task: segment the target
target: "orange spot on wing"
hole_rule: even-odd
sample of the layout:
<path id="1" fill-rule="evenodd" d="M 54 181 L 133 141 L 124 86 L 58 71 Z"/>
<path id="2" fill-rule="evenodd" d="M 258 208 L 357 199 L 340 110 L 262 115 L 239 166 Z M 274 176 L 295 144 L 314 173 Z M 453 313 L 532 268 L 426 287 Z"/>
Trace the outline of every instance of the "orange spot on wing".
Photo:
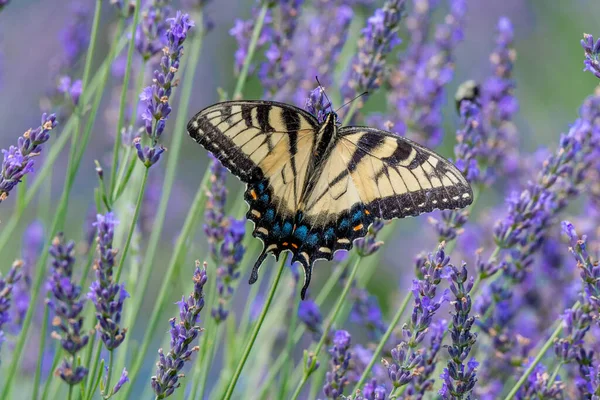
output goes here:
<path id="1" fill-rule="evenodd" d="M 256 193 L 253 189 L 252 191 L 251 189 L 250 194 L 254 201 L 255 200 L 257 199 L 257 197 Z"/>
<path id="2" fill-rule="evenodd" d="M 352 229 L 355 231 L 358 231 L 362 229 L 363 228 L 363 224 L 360 224 L 356 226 Z"/>
<path id="3" fill-rule="evenodd" d="M 282 245 L 284 246 L 288 246 L 288 242 L 283 242 Z"/>
<path id="4" fill-rule="evenodd" d="M 370 212 L 367 210 L 365 210 L 365 214 L 368 215 L 370 215 Z"/>
<path id="5" fill-rule="evenodd" d="M 298 245 L 294 243 L 293 243 L 290 245 L 296 249 L 298 249 Z"/>

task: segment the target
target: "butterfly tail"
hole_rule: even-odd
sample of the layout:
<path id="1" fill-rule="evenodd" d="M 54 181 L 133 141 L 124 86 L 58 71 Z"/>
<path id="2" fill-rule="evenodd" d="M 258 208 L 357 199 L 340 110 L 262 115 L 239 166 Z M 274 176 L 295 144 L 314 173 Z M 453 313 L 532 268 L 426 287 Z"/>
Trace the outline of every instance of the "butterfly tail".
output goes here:
<path id="1" fill-rule="evenodd" d="M 294 254 L 294 256 L 292 259 L 292 263 L 296 262 L 296 261 L 300 263 L 303 267 L 304 271 L 304 282 L 303 286 L 301 290 L 301 299 L 305 301 L 307 290 L 311 280 L 312 270 L 312 263 L 308 262 L 308 260 L 303 257 L 299 256 L 298 254 Z"/>
<path id="2" fill-rule="evenodd" d="M 265 251 L 264 247 L 262 252 L 259 256 L 254 265 L 249 279 L 249 284 L 253 284 L 257 281 L 258 277 L 258 272 L 260 268 L 261 265 L 267 256 L 269 254 Z"/>

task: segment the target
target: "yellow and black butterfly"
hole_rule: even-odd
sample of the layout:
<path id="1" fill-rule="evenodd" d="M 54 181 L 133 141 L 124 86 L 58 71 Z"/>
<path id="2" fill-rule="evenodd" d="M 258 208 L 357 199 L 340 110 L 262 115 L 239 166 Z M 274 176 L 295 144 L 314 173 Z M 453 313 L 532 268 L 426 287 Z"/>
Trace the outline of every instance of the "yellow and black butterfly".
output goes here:
<path id="1" fill-rule="evenodd" d="M 254 222 L 253 236 L 262 240 L 264 247 L 252 270 L 250 284 L 257 280 L 259 268 L 269 252 L 277 258 L 286 249 L 293 254 L 292 262 L 299 261 L 304 268 L 305 278 L 301 294 L 303 300 L 310 281 L 313 263 L 318 259 L 331 260 L 335 251 L 352 248 L 354 239 L 365 236 L 368 228 L 375 218 L 390 219 L 417 215 L 437 209 L 463 208 L 472 202 L 472 190 L 460 171 L 448 161 L 434 152 L 409 140 L 391 133 L 368 127 L 338 127 L 338 116 L 333 112 L 327 114 L 323 123 L 306 111 L 290 105 L 271 101 L 231 101 L 215 104 L 201 111 L 192 118 L 187 127 L 190 136 L 218 158 L 222 164 L 247 185 L 245 199 L 250 206 L 246 217 Z"/>

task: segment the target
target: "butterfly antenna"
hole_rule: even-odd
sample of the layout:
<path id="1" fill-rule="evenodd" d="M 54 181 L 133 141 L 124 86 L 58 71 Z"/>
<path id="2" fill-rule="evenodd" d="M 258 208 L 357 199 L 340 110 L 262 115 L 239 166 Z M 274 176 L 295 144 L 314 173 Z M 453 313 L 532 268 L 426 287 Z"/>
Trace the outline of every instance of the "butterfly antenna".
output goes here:
<path id="1" fill-rule="evenodd" d="M 336 114 L 338 111 L 351 103 L 361 97 L 364 96 L 368 95 L 368 91 L 366 91 L 356 96 L 347 102 L 345 103 L 336 110 L 335 109 Z"/>
<path id="2" fill-rule="evenodd" d="M 325 91 L 325 89 L 320 82 L 317 75 L 315 78 L 321 91 L 327 100 L 328 102 L 328 108 L 332 109 L 332 103 L 328 96 L 327 95 Z"/>

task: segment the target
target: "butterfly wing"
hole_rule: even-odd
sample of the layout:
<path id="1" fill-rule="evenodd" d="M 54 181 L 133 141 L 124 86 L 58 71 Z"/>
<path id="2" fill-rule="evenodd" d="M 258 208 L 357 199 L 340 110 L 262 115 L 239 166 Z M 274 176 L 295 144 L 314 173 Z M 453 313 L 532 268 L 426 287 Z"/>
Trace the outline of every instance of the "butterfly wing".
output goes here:
<path id="1" fill-rule="evenodd" d="M 215 104 L 201 111 L 192 118 L 188 125 L 189 135 L 218 158 L 222 164 L 243 181 L 247 183 L 245 198 L 250 206 L 247 217 L 255 223 L 253 235 L 263 240 L 265 246 L 251 277 L 251 282 L 256 280 L 258 268 L 268 252 L 273 252 L 277 257 L 282 249 L 279 242 L 284 242 L 288 231 L 292 229 L 307 174 L 309 161 L 316 145 L 316 135 L 320 126 L 315 117 L 303 110 L 287 104 L 267 101 L 233 101 Z"/>
<path id="2" fill-rule="evenodd" d="M 307 242 L 298 252 L 308 256 L 295 258 L 309 268 L 316 259 L 331 259 L 335 250 L 351 248 L 355 239 L 366 235 L 368 227 L 375 218 L 390 219 L 414 216 L 437 209 L 463 208 L 472 202 L 472 191 L 467 181 L 456 167 L 438 154 L 409 140 L 391 133 L 365 127 L 345 127 L 340 130 L 337 140 L 323 167 L 321 175 L 311 188 L 305 202 L 305 222 L 310 228 L 308 233 L 315 237 Z"/>

